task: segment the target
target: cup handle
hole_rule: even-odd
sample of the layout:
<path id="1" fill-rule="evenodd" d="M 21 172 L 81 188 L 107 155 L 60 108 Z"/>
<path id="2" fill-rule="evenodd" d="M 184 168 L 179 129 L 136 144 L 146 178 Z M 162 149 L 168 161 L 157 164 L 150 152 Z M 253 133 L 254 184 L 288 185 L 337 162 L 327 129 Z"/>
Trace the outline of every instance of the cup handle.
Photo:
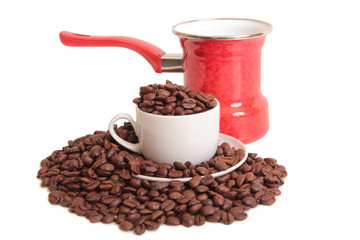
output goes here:
<path id="1" fill-rule="evenodd" d="M 125 113 L 121 113 L 113 117 L 109 124 L 109 132 L 112 137 L 121 145 L 125 147 L 130 150 L 139 154 L 142 154 L 139 143 L 133 144 L 135 143 L 131 143 L 119 137 L 116 133 L 114 129 L 114 124 L 120 119 L 125 119 L 129 121 L 134 128 L 135 130 L 135 123 L 131 116 L 129 114 Z"/>

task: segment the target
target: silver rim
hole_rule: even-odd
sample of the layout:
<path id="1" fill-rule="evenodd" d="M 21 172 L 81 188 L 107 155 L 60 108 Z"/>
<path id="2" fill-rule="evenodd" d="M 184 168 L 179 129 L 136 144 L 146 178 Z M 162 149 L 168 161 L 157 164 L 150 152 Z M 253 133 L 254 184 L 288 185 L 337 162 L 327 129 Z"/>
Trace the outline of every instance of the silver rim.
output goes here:
<path id="1" fill-rule="evenodd" d="M 260 20 L 244 18 L 207 18 L 205 19 L 200 19 L 182 22 L 177 24 L 172 27 L 172 31 L 173 33 L 182 37 L 189 38 L 201 39 L 214 40 L 227 40 L 242 39 L 253 38 L 267 35 L 268 34 L 272 31 L 272 25 L 266 22 Z M 260 24 L 264 25 L 264 30 L 259 32 L 255 32 L 250 34 L 238 35 L 215 36 L 207 35 L 201 35 L 191 34 L 183 32 L 176 30 L 177 27 L 184 24 L 187 24 L 195 22 L 204 21 L 212 21 L 214 20 L 229 20 L 244 21 L 248 21 L 260 23 Z"/>

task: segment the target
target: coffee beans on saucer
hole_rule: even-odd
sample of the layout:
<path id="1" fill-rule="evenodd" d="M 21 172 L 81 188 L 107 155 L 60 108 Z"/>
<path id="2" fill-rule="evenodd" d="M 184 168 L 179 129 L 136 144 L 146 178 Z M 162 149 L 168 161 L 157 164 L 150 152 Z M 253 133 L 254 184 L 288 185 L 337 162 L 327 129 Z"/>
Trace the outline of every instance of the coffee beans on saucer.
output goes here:
<path id="1" fill-rule="evenodd" d="M 191 91 L 190 87 L 186 87 L 182 85 L 175 84 L 168 80 L 167 79 L 166 84 L 152 84 L 145 86 L 140 87 L 140 97 L 135 98 L 133 101 L 142 111 L 154 114 L 161 115 L 169 115 L 167 116 L 175 115 L 179 116 L 200 113 L 209 110 L 215 107 L 217 103 L 214 95 L 210 93 L 206 94 L 202 92 L 195 92 Z"/>
<path id="2" fill-rule="evenodd" d="M 49 191 L 48 199 L 51 204 L 57 204 L 68 208 L 70 212 L 87 218 L 92 223 L 101 222 L 105 224 L 117 224 L 122 231 L 131 231 L 139 235 L 143 234 L 148 230 L 157 230 L 162 223 L 171 226 L 182 225 L 186 227 L 203 225 L 206 221 L 213 222 L 219 222 L 227 225 L 247 218 L 247 210 L 260 204 L 265 205 L 272 205 L 276 200 L 276 196 L 281 194 L 279 187 L 284 184 L 284 179 L 287 175 L 286 169 L 273 158 L 261 158 L 254 153 L 250 153 L 245 163 L 238 169 L 221 177 L 214 179 L 209 173 L 223 169 L 229 164 L 225 158 L 222 163 L 207 164 L 203 163 L 199 166 L 175 163 L 170 166 L 162 167 L 168 170 L 167 177 L 178 175 L 184 176 L 186 169 L 190 170 L 191 181 L 186 183 L 178 181 L 164 182 L 152 182 L 134 177 L 131 173 L 136 171 L 137 167 L 146 169 L 146 173 L 152 173 L 157 174 L 160 168 L 158 164 L 150 162 L 140 155 L 129 151 L 117 144 L 107 131 L 96 131 L 95 132 L 68 142 L 61 150 L 55 150 L 52 154 L 41 161 L 41 167 L 37 174 L 42 187 L 47 187 Z M 223 155 L 230 162 L 241 153 L 225 144 L 218 148 L 215 158 Z M 132 142 L 137 142 L 135 134 L 128 123 L 116 130 L 120 137 Z"/>
<path id="3" fill-rule="evenodd" d="M 172 164 L 166 163 L 156 163 L 151 160 L 149 160 L 142 158 L 137 161 L 129 162 L 131 172 L 136 175 L 140 174 L 142 175 L 166 178 L 184 178 L 193 177 L 198 175 L 203 176 L 223 171 L 237 164 L 246 155 L 243 149 L 236 149 L 225 142 L 218 147 L 215 156 L 206 162 L 201 162 L 198 166 L 194 166 L 190 161 L 184 163 L 176 162 Z M 125 140 L 129 141 L 132 143 L 137 143 L 137 138 L 132 125 L 127 122 L 124 125 L 115 130 L 118 135 Z"/>

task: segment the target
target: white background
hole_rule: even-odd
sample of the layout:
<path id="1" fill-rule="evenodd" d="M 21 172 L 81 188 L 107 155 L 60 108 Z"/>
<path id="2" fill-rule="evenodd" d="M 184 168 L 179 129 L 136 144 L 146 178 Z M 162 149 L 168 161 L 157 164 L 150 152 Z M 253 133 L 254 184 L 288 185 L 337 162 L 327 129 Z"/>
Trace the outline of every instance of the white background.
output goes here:
<path id="1" fill-rule="evenodd" d="M 98 1 L 84 0 L 38 1 L 5 1 L 0 2 L 0 51 L 1 161 L 0 165 L 1 191 L 0 201 L 1 239 L 19 239 L 23 237 L 34 239 L 159 239 L 163 238 L 182 239 L 197 238 L 208 239 L 223 239 L 230 237 L 240 239 L 321 239 L 330 238 L 359 239 L 359 174 L 360 98 L 359 94 L 360 16 L 356 1 L 241 1 L 237 0 L 199 1 Z M 47 190 L 39 187 L 40 183 L 36 176 L 40 161 L 57 149 L 61 149 L 70 140 L 98 130 L 106 130 L 109 120 L 119 112 L 135 113 L 132 100 L 138 93 L 139 86 L 169 79 L 177 83 L 182 83 L 182 74 L 156 74 L 143 58 L 130 50 L 119 48 L 72 48 L 63 46 L 58 39 L 59 31 L 66 30 L 84 34 L 103 35 L 121 35 L 139 38 L 154 44 L 171 53 L 182 52 L 177 37 L 171 33 L 171 26 L 182 21 L 210 17 L 235 17 L 260 19 L 271 23 L 275 29 L 268 36 L 263 49 L 262 70 L 262 90 L 270 105 L 270 129 L 266 137 L 248 146 L 249 150 L 265 157 L 273 157 L 286 166 L 289 174 L 275 204 L 269 207 L 261 206 L 249 211 L 247 220 L 229 225 L 207 223 L 203 226 L 190 228 L 161 226 L 156 232 L 148 232 L 141 237 L 120 231 L 116 225 L 90 224 L 88 220 L 69 213 L 67 209 L 49 204 L 47 198 Z"/>

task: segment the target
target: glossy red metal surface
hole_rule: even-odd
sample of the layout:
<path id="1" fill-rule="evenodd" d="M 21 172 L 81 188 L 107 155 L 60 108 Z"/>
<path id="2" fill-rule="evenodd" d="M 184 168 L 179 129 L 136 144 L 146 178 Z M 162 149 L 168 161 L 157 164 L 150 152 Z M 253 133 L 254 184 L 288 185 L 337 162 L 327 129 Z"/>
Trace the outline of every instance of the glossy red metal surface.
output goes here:
<path id="1" fill-rule="evenodd" d="M 221 110 L 220 132 L 234 137 L 245 143 L 249 143 L 257 140 L 264 136 L 269 128 L 268 102 L 261 92 L 260 85 L 261 57 L 261 49 L 264 44 L 265 36 L 252 38 L 232 40 L 208 40 L 179 37 L 184 54 L 183 62 L 184 76 L 184 83 L 189 86 L 195 91 L 201 91 L 214 94 L 220 102 Z"/>

